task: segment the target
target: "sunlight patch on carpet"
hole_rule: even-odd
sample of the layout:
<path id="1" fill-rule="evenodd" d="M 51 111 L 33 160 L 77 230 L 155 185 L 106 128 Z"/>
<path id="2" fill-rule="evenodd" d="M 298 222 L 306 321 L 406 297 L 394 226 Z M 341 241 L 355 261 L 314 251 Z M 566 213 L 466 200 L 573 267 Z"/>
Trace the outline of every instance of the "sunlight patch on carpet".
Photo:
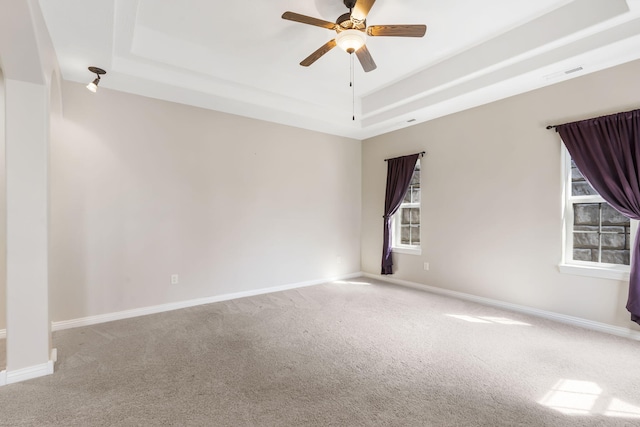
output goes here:
<path id="1" fill-rule="evenodd" d="M 640 407 L 632 405 L 616 398 L 613 398 L 604 415 L 612 417 L 629 418 L 640 419 Z"/>
<path id="2" fill-rule="evenodd" d="M 578 415 L 590 414 L 590 413 L 603 390 L 596 384 L 588 381 L 564 380 L 560 380 L 547 394 L 539 403 L 565 414 Z"/>
<path id="3" fill-rule="evenodd" d="M 524 322 L 518 321 L 503 317 L 481 316 L 458 315 L 454 314 L 447 314 L 446 316 L 473 323 L 499 324 L 506 325 L 532 326 L 529 324 Z"/>
<path id="4" fill-rule="evenodd" d="M 570 380 L 564 379 L 559 381 L 552 388 L 538 403 L 553 409 L 564 414 L 571 415 L 603 415 L 611 417 L 640 419 L 640 407 L 630 404 L 619 399 L 603 396 L 603 389 L 596 383 L 588 381 Z"/>
<path id="5" fill-rule="evenodd" d="M 337 284 L 346 285 L 352 285 L 365 286 L 369 286 L 372 284 L 371 283 L 359 281 L 345 281 L 342 280 L 338 281 L 334 281 L 333 283 Z"/>

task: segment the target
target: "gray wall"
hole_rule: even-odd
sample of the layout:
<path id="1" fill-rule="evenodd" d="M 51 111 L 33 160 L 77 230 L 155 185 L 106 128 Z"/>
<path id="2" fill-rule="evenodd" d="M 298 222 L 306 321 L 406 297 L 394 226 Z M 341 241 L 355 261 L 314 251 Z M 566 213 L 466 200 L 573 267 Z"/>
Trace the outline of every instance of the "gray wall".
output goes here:
<path id="1" fill-rule="evenodd" d="M 179 301 L 290 284 L 358 272 L 360 268 L 361 142 L 357 141 L 104 89 L 93 95 L 80 84 L 65 82 L 62 89 L 65 120 L 56 124 L 51 145 L 50 290 L 52 321 L 59 321 Z M 180 285 L 170 285 L 170 274 L 180 274 Z"/>
<path id="2" fill-rule="evenodd" d="M 560 144 L 556 133 L 544 129 L 544 125 L 636 108 L 640 62 L 635 62 L 367 140 L 362 143 L 362 175 L 360 170 L 361 142 L 106 90 L 91 94 L 79 84 L 64 83 L 64 119 L 55 119 L 51 147 L 51 216 L 50 293 L 52 320 L 57 321 L 189 299 L 304 281 L 359 271 L 361 258 L 363 272 L 379 273 L 385 170 L 384 158 L 427 149 L 423 164 L 423 256 L 395 255 L 398 278 L 621 326 L 629 326 L 626 304 L 627 282 L 560 274 L 557 269 L 561 251 Z M 168 276 L 180 273 L 181 284 L 171 287 Z M 295 180 L 283 171 L 293 163 Z M 362 234 L 360 230 L 360 188 L 362 183 Z M 423 262 L 430 262 L 430 271 L 422 270 Z"/>
<path id="3" fill-rule="evenodd" d="M 560 140 L 556 133 L 545 129 L 547 125 L 639 108 L 640 60 L 614 68 L 589 75 L 363 141 L 363 202 L 362 267 L 366 273 L 380 274 L 382 215 L 386 174 L 385 158 L 426 150 L 427 154 L 422 161 L 422 256 L 394 254 L 396 269 L 395 278 L 625 327 L 631 325 L 625 307 L 628 282 L 568 275 L 558 271 L 562 248 L 562 218 Z M 430 262 L 429 272 L 423 269 L 423 262 Z"/>

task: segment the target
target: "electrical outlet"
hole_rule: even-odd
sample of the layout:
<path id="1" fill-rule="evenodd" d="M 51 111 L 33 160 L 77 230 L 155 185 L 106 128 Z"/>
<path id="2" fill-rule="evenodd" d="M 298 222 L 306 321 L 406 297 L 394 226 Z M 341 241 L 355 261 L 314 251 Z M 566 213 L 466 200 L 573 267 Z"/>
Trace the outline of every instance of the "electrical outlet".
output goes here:
<path id="1" fill-rule="evenodd" d="M 425 271 L 428 271 L 430 266 L 429 267 L 429 263 L 427 262 L 425 262 L 423 267 Z"/>
<path id="2" fill-rule="evenodd" d="M 172 274 L 171 277 L 171 284 L 173 285 L 177 285 L 179 282 L 179 275 L 177 274 Z"/>

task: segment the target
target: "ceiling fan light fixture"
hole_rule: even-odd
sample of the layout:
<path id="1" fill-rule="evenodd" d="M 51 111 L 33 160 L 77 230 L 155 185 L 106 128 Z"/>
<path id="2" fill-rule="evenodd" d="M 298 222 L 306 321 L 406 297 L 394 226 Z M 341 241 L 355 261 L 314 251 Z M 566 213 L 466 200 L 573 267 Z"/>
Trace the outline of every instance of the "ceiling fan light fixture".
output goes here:
<path id="1" fill-rule="evenodd" d="M 336 41 L 339 47 L 351 54 L 355 52 L 362 47 L 365 43 L 365 33 L 359 30 L 352 29 L 348 29 L 342 31 L 337 34 Z"/>

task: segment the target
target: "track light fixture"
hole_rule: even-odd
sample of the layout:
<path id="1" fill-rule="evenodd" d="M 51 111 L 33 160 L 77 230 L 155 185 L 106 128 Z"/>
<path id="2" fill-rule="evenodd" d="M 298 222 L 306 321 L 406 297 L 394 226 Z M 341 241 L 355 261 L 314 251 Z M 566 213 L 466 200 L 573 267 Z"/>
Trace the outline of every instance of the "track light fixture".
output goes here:
<path id="1" fill-rule="evenodd" d="M 100 68 L 91 66 L 87 69 L 96 75 L 96 79 L 94 79 L 91 83 L 86 86 L 88 90 L 95 93 L 97 90 L 98 85 L 100 81 L 100 75 L 102 75 L 106 74 L 106 71 Z"/>

